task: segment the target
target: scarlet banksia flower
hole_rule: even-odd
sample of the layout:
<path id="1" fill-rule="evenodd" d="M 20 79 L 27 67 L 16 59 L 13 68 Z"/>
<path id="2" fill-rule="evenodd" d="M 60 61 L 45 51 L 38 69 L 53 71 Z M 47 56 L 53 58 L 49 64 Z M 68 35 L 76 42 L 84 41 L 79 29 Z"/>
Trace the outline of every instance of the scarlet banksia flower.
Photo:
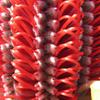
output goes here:
<path id="1" fill-rule="evenodd" d="M 99 68 L 98 68 L 100 60 L 99 59 L 99 42 L 100 44 L 99 37 L 100 28 L 99 23 L 99 10 L 100 10 L 98 6 L 100 2 L 95 0 L 37 0 L 1 0 L 0 3 L 1 4 L 0 9 L 0 23 L 1 21 L 0 27 L 0 31 L 2 34 L 0 35 L 1 55 L 2 59 L 0 60 L 1 68 L 1 73 L 0 73 L 2 80 L 1 86 L 0 90 L 5 92 L 2 96 L 2 100 L 14 99 L 15 100 L 78 100 L 77 89 L 78 91 L 78 79 L 80 85 L 84 83 L 89 79 L 99 79 Z M 82 78 L 82 80 L 79 80 L 80 75 Z M 83 69 L 81 73 L 79 72 Z M 2 87 L 3 84 L 3 89 Z"/>

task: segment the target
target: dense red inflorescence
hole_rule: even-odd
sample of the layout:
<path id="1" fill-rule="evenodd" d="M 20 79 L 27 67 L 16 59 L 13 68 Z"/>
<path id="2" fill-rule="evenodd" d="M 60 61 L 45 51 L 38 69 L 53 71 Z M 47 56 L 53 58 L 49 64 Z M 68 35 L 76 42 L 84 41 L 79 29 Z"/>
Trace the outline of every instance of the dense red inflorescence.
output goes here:
<path id="1" fill-rule="evenodd" d="M 78 91 L 78 83 L 80 85 L 90 80 L 95 80 L 100 79 L 100 70 L 99 66 L 100 60 L 100 39 L 100 16 L 100 0 L 1 0 L 0 3 L 0 58 L 0 77 L 1 75 L 0 82 L 0 100 L 7 100 L 11 99 L 18 100 L 78 100 L 77 89 Z M 81 73 L 79 72 L 83 69 Z M 80 75 L 81 79 L 79 80 Z"/>

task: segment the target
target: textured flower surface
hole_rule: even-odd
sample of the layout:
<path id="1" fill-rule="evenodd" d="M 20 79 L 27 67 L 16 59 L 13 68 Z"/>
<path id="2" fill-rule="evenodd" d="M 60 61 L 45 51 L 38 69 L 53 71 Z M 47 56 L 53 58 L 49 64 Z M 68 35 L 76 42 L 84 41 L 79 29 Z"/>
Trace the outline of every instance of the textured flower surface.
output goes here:
<path id="1" fill-rule="evenodd" d="M 88 82 L 90 80 L 100 80 L 100 67 L 99 69 L 100 63 L 100 0 L 0 0 L 0 100 L 59 100 L 78 100 L 78 86 Z"/>

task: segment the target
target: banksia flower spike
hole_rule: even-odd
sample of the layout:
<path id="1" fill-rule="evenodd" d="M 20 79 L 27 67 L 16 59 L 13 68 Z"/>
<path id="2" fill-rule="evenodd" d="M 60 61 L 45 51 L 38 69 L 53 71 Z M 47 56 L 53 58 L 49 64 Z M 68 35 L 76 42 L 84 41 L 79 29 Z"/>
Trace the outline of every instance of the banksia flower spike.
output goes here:
<path id="1" fill-rule="evenodd" d="M 90 80 L 95 80 L 99 79 L 99 75 L 100 69 L 99 67 L 100 59 L 99 60 L 100 49 L 99 45 L 100 43 L 99 39 L 100 27 L 99 23 L 100 19 L 99 14 L 100 16 L 100 4 L 99 0 L 1 0 L 0 3 L 0 62 L 0 77 L 1 75 L 0 82 L 0 91 L 1 95 L 0 100 L 59 100 L 78 100 L 78 87 L 83 84 L 88 82 Z"/>

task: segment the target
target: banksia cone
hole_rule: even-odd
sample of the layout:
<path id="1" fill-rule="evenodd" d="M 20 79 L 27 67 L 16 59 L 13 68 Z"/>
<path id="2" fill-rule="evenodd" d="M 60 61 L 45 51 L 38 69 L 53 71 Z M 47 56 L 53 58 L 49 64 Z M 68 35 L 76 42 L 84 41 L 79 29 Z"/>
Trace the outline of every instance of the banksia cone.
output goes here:
<path id="1" fill-rule="evenodd" d="M 0 63 L 1 67 L 0 74 L 2 81 L 0 84 L 0 91 L 2 91 L 1 98 L 3 100 L 13 99 L 16 100 L 78 100 L 77 89 L 78 91 L 78 83 L 80 85 L 87 82 L 88 79 L 92 80 L 99 79 L 99 70 L 100 72 L 99 63 L 100 63 L 99 56 L 100 52 L 99 47 L 99 42 L 100 44 L 99 37 L 100 29 L 99 22 L 100 20 L 99 15 L 100 7 L 98 6 L 100 2 L 96 0 L 1 0 L 0 3 L 1 4 L 0 9 L 0 39 L 0 58 L 1 56 Z M 80 76 L 82 79 L 78 80 Z"/>

